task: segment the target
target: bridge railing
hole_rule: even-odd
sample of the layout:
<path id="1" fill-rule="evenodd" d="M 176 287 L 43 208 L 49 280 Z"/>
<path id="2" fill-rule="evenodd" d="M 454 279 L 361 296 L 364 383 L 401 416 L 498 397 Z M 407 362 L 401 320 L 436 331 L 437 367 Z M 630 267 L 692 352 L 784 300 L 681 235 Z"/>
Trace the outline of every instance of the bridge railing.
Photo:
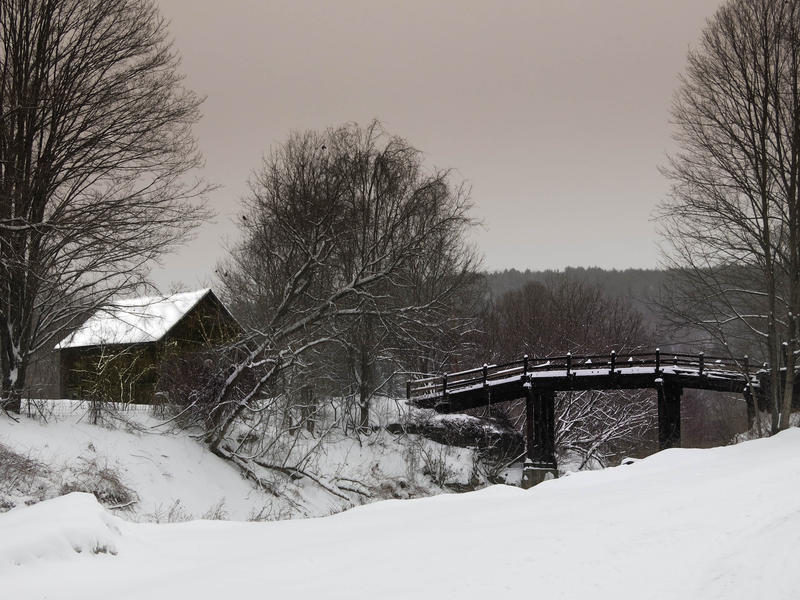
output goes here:
<path id="1" fill-rule="evenodd" d="M 568 355 L 538 358 L 526 356 L 520 360 L 499 364 L 488 364 L 472 369 L 407 381 L 407 398 L 435 395 L 441 395 L 511 377 L 535 376 L 536 372 L 547 371 L 555 375 L 571 376 L 578 372 L 593 370 L 608 370 L 609 374 L 625 369 L 636 368 L 651 368 L 657 371 L 665 369 L 683 369 L 693 371 L 701 376 L 716 373 L 750 374 L 750 366 L 747 357 L 740 359 L 700 354 L 666 353 L 657 350 L 650 353 L 618 353 L 586 355 Z"/>

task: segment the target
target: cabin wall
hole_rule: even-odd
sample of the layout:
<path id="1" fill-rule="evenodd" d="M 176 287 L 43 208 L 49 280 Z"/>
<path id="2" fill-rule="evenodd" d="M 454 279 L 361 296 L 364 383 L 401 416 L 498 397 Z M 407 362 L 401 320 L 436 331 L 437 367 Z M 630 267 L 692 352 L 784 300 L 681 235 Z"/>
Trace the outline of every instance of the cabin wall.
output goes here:
<path id="1" fill-rule="evenodd" d="M 40 353 L 34 356 L 28 367 L 26 374 L 26 397 L 34 399 L 56 399 L 61 398 L 61 381 L 60 352 L 55 350 Z"/>
<path id="2" fill-rule="evenodd" d="M 120 402 L 147 403 L 152 399 L 157 382 L 160 362 L 157 344 L 140 344 L 132 346 L 112 346 L 68 349 L 61 351 L 62 393 L 65 398 Z"/>

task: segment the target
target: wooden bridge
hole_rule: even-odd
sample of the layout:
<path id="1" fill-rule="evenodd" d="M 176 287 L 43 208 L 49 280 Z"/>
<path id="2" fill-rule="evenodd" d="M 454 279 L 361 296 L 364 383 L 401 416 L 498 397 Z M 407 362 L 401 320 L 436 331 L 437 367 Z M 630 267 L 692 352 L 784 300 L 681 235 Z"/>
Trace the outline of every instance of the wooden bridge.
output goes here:
<path id="1" fill-rule="evenodd" d="M 526 470 L 556 471 L 554 394 L 564 391 L 655 389 L 658 396 L 658 440 L 661 449 L 680 445 L 681 394 L 685 388 L 742 393 L 750 406 L 762 386 L 764 370 L 753 372 L 747 358 L 735 359 L 694 354 L 664 354 L 657 349 L 651 353 L 617 354 L 578 356 L 571 355 L 534 359 L 525 356 L 522 360 L 498 365 L 484 365 L 475 369 L 407 382 L 407 399 L 415 406 L 434 409 L 440 412 L 456 412 L 509 400 L 526 399 Z"/>

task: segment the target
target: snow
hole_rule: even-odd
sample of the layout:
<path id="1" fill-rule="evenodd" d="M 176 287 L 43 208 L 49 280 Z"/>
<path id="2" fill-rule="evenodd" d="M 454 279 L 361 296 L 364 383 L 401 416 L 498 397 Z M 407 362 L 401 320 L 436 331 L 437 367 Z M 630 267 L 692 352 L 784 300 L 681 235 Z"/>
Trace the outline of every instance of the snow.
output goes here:
<path id="1" fill-rule="evenodd" d="M 2 542 L 0 542 L 0 574 L 14 567 L 46 560 L 66 560 L 77 554 L 115 554 L 125 523 L 108 512 L 97 502 L 93 495 L 85 493 L 72 493 L 67 495 L 23 509 L 13 510 L 1 521 Z"/>
<path id="2" fill-rule="evenodd" d="M 142 520 L 160 520 L 168 517 L 199 516 L 221 509 L 231 518 L 245 520 L 257 512 L 266 502 L 266 495 L 244 480 L 235 467 L 210 453 L 205 447 L 185 434 L 166 433 L 150 428 L 161 422 L 145 413 L 135 411 L 126 415 L 130 422 L 129 428 L 122 422 L 116 430 L 90 424 L 82 410 L 73 408 L 74 412 L 46 423 L 25 418 L 15 422 L 9 419 L 0 419 L 0 442 L 21 455 L 33 458 L 46 466 L 56 477 L 56 489 L 50 493 L 57 493 L 59 487 L 70 484 L 88 465 L 95 463 L 101 468 L 108 467 L 118 474 L 123 484 L 136 493 L 136 504 L 126 513 Z"/>
<path id="3" fill-rule="evenodd" d="M 567 368 L 544 371 L 528 371 L 527 376 L 532 380 L 554 378 L 565 378 L 569 375 L 577 377 L 588 377 L 605 375 L 609 374 L 609 367 L 600 368 L 584 368 L 571 370 L 568 374 Z M 621 367 L 614 368 L 617 375 L 627 375 L 656 374 L 656 368 L 647 366 Z M 688 375 L 700 377 L 699 370 L 684 367 L 666 366 L 662 365 L 658 371 L 659 374 Z M 705 370 L 702 376 L 712 379 L 741 379 L 741 373 L 723 370 Z M 418 389 L 414 399 L 441 395 L 441 388 L 433 384 Z M 489 386 L 503 385 L 520 381 L 524 376 L 522 374 L 491 379 L 487 382 Z M 482 382 L 472 384 L 462 385 L 457 384 L 449 389 L 449 393 L 454 394 L 483 388 Z M 751 385 L 758 386 L 758 381 L 754 375 L 751 379 Z M 586 365 L 591 361 L 587 359 Z"/>
<path id="4" fill-rule="evenodd" d="M 614 599 L 797 599 L 796 551 L 800 544 L 800 430 L 792 429 L 774 437 L 711 450 L 668 450 L 629 465 L 547 481 L 527 491 L 500 485 L 469 494 L 376 503 L 327 518 L 269 523 L 193 522 L 167 525 L 124 523 L 107 516 L 88 497 L 61 499 L 0 514 L 0 576 L 4 598 L 151 599 L 245 597 L 383 599 L 420 597 L 473 599 L 529 597 Z M 116 555 L 66 550 L 74 541 L 91 550 L 93 534 L 116 549 Z M 24 526 L 26 533 L 22 552 L 18 535 L 6 535 Z"/>
<path id="5" fill-rule="evenodd" d="M 197 291 L 178 293 L 167 296 L 149 297 L 142 297 L 117 301 L 113 304 L 97 311 L 78 329 L 56 345 L 56 349 L 70 348 L 114 344 L 134 344 L 158 341 L 199 302 L 212 290 L 202 289 Z"/>
<path id="6" fill-rule="evenodd" d="M 445 492 L 447 483 L 463 487 L 474 482 L 476 464 L 475 449 L 446 446 L 415 435 L 396 435 L 383 430 L 387 424 L 402 422 L 409 410 L 442 420 L 435 412 L 409 408 L 404 402 L 375 397 L 370 413 L 374 433 L 356 438 L 334 428 L 323 440 L 309 436 L 291 437 L 293 448 L 286 460 L 289 465 L 310 453 L 312 457 L 302 465 L 305 471 L 314 474 L 328 489 L 307 477 L 295 480 L 273 473 L 278 497 L 264 491 L 242 477 L 237 467 L 213 454 L 188 432 L 163 427 L 163 420 L 144 407 L 132 405 L 119 414 L 113 428 L 90 424 L 87 413 L 88 404 L 75 401 L 50 401 L 37 403 L 48 418 L 47 423 L 25 417 L 16 422 L 0 415 L 0 445 L 39 464 L 44 473 L 12 491 L 4 490 L 0 476 L 0 510 L 55 496 L 67 489 L 85 489 L 96 484 L 98 470 L 107 468 L 117 475 L 122 485 L 133 492 L 135 502 L 114 512 L 133 521 L 177 521 L 203 517 L 237 520 L 267 520 L 330 515 L 363 503 L 391 497 L 405 498 Z M 422 471 L 433 471 L 446 481 L 434 481 Z"/>

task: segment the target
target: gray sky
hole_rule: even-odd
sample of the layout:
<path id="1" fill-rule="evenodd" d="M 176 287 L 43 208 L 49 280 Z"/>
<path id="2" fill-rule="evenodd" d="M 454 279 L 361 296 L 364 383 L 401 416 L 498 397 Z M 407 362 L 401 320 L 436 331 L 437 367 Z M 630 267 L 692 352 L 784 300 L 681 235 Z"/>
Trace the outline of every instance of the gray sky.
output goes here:
<path id="1" fill-rule="evenodd" d="M 296 129 L 317 129 L 352 121 L 364 123 L 375 117 L 425 153 L 430 166 L 453 168 L 472 185 L 474 215 L 484 223 L 474 235 L 487 269 L 562 268 L 566 266 L 653 267 L 658 263 L 653 209 L 669 187 L 657 170 L 670 147 L 669 106 L 690 45 L 694 43 L 721 0 L 608 0 L 450 1 L 157 0 L 172 30 L 188 86 L 207 97 L 196 133 L 207 162 L 204 176 L 221 187 L 208 198 L 219 217 L 200 231 L 195 241 L 168 258 L 153 276 L 164 289 L 177 282 L 191 288 L 211 283 L 215 263 L 226 254 L 221 243 L 237 238 L 233 222 L 250 172 L 258 166 L 265 151 Z"/>

